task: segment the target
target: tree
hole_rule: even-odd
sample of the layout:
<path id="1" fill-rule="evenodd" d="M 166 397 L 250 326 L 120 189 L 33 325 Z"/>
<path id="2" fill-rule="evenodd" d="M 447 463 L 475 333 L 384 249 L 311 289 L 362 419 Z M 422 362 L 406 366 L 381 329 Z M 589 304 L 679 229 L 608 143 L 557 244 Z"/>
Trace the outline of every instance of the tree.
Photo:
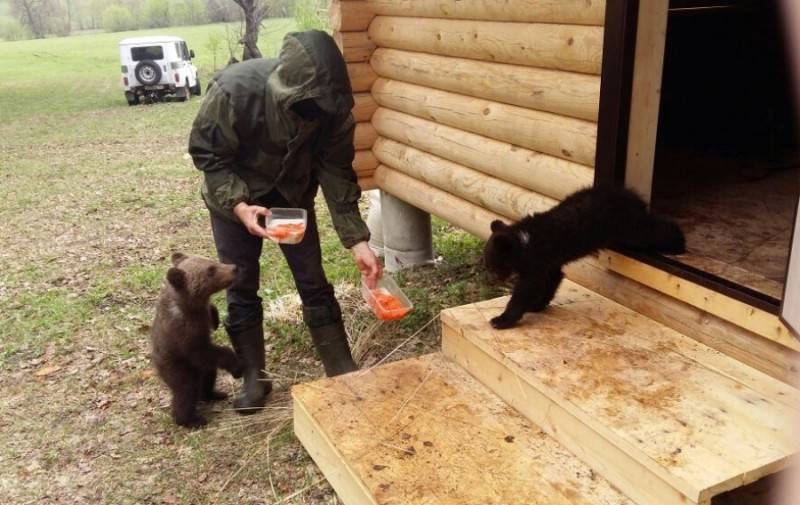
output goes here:
<path id="1" fill-rule="evenodd" d="M 50 7 L 48 0 L 14 0 L 13 9 L 19 17 L 21 24 L 27 27 L 36 38 L 44 38 L 46 34 L 45 13 Z"/>
<path id="2" fill-rule="evenodd" d="M 217 32 L 213 32 L 208 35 L 205 47 L 212 56 L 213 70 L 216 71 L 217 69 L 217 55 L 222 45 L 223 41 L 223 37 Z"/>
<path id="3" fill-rule="evenodd" d="M 134 27 L 134 19 L 129 9 L 120 5 L 111 5 L 104 10 L 102 14 L 102 21 L 101 21 L 103 28 L 111 32 L 116 32 L 129 30 Z"/>
<path id="4" fill-rule="evenodd" d="M 171 7 L 171 17 L 174 25 L 195 25 L 200 24 L 206 21 L 206 4 L 201 0 L 173 0 Z"/>
<path id="5" fill-rule="evenodd" d="M 228 0 L 206 0 L 205 3 L 208 20 L 213 23 L 230 22 L 236 20 L 241 11 L 238 6 Z"/>
<path id="6" fill-rule="evenodd" d="M 169 0 L 147 0 L 144 7 L 144 20 L 148 27 L 155 28 L 170 26 L 171 22 L 170 15 L 170 7 Z"/>
<path id="7" fill-rule="evenodd" d="M 258 40 L 259 32 L 262 22 L 269 14 L 269 5 L 266 0 L 232 0 L 242 9 L 244 17 L 244 32 L 241 38 L 240 42 L 243 46 L 243 53 L 242 60 L 257 58 L 261 58 L 262 54 L 258 48 Z"/>

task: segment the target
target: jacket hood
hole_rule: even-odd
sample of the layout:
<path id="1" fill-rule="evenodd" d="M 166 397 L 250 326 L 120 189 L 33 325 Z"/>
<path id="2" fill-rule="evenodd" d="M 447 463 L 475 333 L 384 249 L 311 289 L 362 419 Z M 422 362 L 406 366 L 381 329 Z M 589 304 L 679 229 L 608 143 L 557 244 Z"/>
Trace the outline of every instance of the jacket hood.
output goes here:
<path id="1" fill-rule="evenodd" d="M 323 31 L 312 30 L 303 32 L 291 32 L 284 37 L 279 57 L 278 67 L 271 77 L 270 86 L 282 108 L 287 109 L 296 102 L 306 99 L 314 99 L 325 112 L 337 116 L 347 115 L 354 105 L 351 86 L 345 61 L 332 37 Z"/>

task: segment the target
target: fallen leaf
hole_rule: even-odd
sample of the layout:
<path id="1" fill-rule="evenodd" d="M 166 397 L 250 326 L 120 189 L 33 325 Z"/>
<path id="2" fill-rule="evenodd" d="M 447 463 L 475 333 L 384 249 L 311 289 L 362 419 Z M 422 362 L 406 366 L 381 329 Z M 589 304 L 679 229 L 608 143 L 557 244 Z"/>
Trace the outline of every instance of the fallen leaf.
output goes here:
<path id="1" fill-rule="evenodd" d="M 45 377 L 59 371 L 63 367 L 56 365 L 52 365 L 42 368 L 33 374 L 37 377 Z"/>
<path id="2" fill-rule="evenodd" d="M 204 472 L 198 478 L 198 482 L 203 483 L 208 479 L 208 474 Z"/>

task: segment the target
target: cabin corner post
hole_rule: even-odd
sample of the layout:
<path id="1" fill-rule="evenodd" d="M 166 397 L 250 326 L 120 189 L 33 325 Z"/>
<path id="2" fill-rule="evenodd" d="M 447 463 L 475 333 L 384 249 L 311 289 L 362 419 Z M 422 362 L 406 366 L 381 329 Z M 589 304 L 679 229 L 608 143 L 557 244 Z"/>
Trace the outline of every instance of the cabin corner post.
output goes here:
<path id="1" fill-rule="evenodd" d="M 381 226 L 385 267 L 388 272 L 395 272 L 404 268 L 427 264 L 434 260 L 432 240 L 431 215 L 381 190 Z"/>

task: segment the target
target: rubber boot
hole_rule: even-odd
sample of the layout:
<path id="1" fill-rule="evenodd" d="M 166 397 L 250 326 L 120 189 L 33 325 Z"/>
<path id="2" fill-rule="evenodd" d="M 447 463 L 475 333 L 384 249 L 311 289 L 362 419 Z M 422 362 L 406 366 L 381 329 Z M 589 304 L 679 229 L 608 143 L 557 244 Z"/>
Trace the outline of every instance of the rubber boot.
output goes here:
<path id="1" fill-rule="evenodd" d="M 227 330 L 237 356 L 243 365 L 243 391 L 234 400 L 233 405 L 237 412 L 244 415 L 255 413 L 263 408 L 266 400 L 266 396 L 272 391 L 272 382 L 266 379 L 265 368 L 264 328 L 260 324 L 242 331 L 234 332 Z"/>
<path id="2" fill-rule="evenodd" d="M 313 343 L 322 361 L 327 376 L 332 377 L 353 371 L 357 369 L 352 357 L 342 319 L 340 306 L 337 304 L 332 306 L 304 307 L 303 312 L 304 320 L 309 328 Z"/>

